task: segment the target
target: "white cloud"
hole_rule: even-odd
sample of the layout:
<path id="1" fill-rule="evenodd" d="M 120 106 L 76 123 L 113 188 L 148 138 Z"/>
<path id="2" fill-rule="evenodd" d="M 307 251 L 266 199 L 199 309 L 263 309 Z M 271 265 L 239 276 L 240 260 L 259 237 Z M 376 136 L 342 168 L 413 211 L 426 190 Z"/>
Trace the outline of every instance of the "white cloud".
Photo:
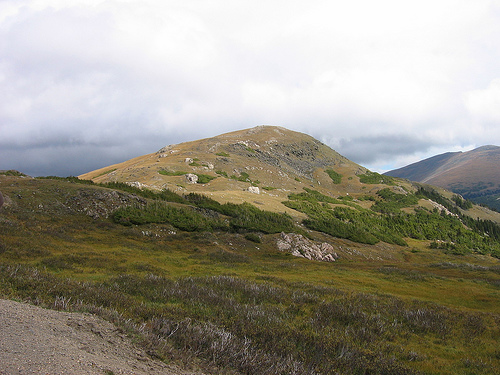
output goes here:
<path id="1" fill-rule="evenodd" d="M 53 155 L 49 148 L 73 144 L 90 145 L 95 153 L 109 154 L 105 148 L 123 143 L 123 158 L 153 151 L 162 144 L 197 138 L 260 124 L 275 124 L 306 132 L 323 139 L 355 160 L 377 168 L 390 162 L 399 166 L 409 158 L 442 149 L 500 142 L 500 135 L 495 122 L 500 118 L 497 64 L 500 57 L 500 18 L 498 2 L 489 0 L 451 0 L 414 2 L 353 0 L 349 2 L 314 0 L 309 2 L 276 0 L 244 2 L 185 0 L 162 1 L 158 0 L 17 0 L 0 2 L 0 129 L 0 168 L 7 168 L 11 153 L 5 155 L 1 150 L 14 147 L 41 147 L 37 151 Z M 397 146 L 396 139 L 407 147 Z"/>
<path id="2" fill-rule="evenodd" d="M 495 78 L 486 89 L 479 89 L 468 92 L 465 96 L 465 104 L 472 116 L 489 121 L 496 122 L 500 122 L 500 78 Z"/>

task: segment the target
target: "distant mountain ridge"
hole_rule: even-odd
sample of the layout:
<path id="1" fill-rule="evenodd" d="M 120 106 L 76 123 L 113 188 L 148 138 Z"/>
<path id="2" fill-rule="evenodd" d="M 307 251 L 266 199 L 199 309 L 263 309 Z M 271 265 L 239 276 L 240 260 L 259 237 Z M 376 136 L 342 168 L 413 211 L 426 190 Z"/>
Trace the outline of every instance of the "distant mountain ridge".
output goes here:
<path id="1" fill-rule="evenodd" d="M 486 145 L 467 152 L 451 152 L 440 154 L 404 167 L 384 173 L 389 176 L 404 178 L 414 181 L 431 184 L 445 188 L 462 195 L 462 196 L 475 202 L 485 204 L 500 211 L 500 147 L 492 145 Z"/>

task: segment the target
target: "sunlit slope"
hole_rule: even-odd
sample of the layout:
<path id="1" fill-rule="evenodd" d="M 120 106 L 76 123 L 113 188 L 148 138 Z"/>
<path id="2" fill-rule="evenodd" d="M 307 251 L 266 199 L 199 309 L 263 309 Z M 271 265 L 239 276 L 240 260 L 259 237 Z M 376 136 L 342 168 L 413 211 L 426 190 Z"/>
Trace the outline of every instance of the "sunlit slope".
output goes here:
<path id="1" fill-rule="evenodd" d="M 479 203 L 483 203 L 500 210 L 500 147 L 491 145 L 482 147 L 466 152 L 458 152 L 441 154 L 386 173 L 386 175 L 408 179 L 413 181 L 422 182 L 446 188 L 462 195 L 466 198 Z"/>
<path id="2" fill-rule="evenodd" d="M 301 192 L 304 187 L 313 188 L 334 196 L 349 194 L 367 194 L 370 190 L 377 191 L 377 186 L 368 187 L 359 182 L 359 175 L 366 173 L 367 169 L 349 160 L 319 141 L 308 135 L 279 127 L 269 126 L 261 126 L 253 128 L 224 134 L 211 138 L 167 146 L 158 151 L 81 175 L 80 179 L 90 179 L 96 182 L 124 182 L 153 189 L 169 189 L 180 193 L 197 192 L 209 194 L 216 200 L 239 203 L 243 201 L 257 201 L 272 210 L 285 208 L 279 204 L 291 192 Z M 189 183 L 185 176 L 189 173 L 214 179 L 203 183 Z M 247 192 L 250 186 L 259 187 L 259 195 Z M 339 180 L 334 181 L 327 171 L 334 171 Z"/>

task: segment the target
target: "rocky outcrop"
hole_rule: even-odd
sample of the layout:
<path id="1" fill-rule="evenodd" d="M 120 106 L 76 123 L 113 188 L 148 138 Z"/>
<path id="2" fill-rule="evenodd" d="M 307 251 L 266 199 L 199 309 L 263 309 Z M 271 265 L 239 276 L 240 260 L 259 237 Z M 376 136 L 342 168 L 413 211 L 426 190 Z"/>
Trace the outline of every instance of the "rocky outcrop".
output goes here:
<path id="1" fill-rule="evenodd" d="M 150 186 L 137 181 L 133 181 L 135 182 L 126 182 L 127 185 L 141 189 L 147 188 L 146 189 L 150 188 Z"/>
<path id="2" fill-rule="evenodd" d="M 287 234 L 282 232 L 280 237 L 277 241 L 278 250 L 290 252 L 292 255 L 312 260 L 332 262 L 339 258 L 331 245 L 325 242 L 321 243 L 310 240 L 299 234 L 291 233 Z"/>
<path id="3" fill-rule="evenodd" d="M 66 206 L 75 211 L 82 212 L 95 219 L 108 217 L 117 209 L 125 206 L 136 205 L 142 205 L 146 204 L 146 200 L 140 197 L 131 194 L 109 190 L 81 189 L 67 199 Z"/>
<path id="4" fill-rule="evenodd" d="M 186 181 L 191 184 L 196 184 L 198 181 L 198 176 L 195 174 L 189 173 L 185 175 Z"/>
<path id="5" fill-rule="evenodd" d="M 258 194 L 260 194 L 260 190 L 259 187 L 253 186 L 251 186 L 247 188 L 247 191 L 251 193 Z"/>

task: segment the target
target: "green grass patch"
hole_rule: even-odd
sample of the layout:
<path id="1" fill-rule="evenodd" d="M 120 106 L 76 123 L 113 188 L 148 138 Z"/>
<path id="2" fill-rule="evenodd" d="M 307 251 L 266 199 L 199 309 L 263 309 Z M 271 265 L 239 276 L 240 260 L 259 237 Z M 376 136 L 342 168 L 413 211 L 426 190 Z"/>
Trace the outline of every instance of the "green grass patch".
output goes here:
<path id="1" fill-rule="evenodd" d="M 181 171 L 170 171 L 162 169 L 158 171 L 159 174 L 169 176 L 182 176 L 186 174 L 187 174 L 187 172 Z"/>
<path id="2" fill-rule="evenodd" d="M 370 184 L 378 184 L 395 185 L 394 178 L 393 178 L 389 176 L 382 175 L 376 172 L 367 171 L 365 174 L 362 174 L 358 176 L 361 183 Z"/>
<path id="3" fill-rule="evenodd" d="M 204 184 L 208 183 L 214 179 L 218 177 L 214 176 L 212 176 L 204 174 L 195 174 L 198 176 L 198 180 L 197 183 L 200 184 Z"/>
<path id="4" fill-rule="evenodd" d="M 329 176 L 335 185 L 336 184 L 340 184 L 342 179 L 342 175 L 338 173 L 331 169 L 324 170 Z"/>
<path id="5" fill-rule="evenodd" d="M 249 174 L 245 172 L 241 172 L 239 176 L 233 175 L 231 175 L 231 179 L 243 182 L 250 182 L 251 184 L 252 180 L 250 178 Z"/>

